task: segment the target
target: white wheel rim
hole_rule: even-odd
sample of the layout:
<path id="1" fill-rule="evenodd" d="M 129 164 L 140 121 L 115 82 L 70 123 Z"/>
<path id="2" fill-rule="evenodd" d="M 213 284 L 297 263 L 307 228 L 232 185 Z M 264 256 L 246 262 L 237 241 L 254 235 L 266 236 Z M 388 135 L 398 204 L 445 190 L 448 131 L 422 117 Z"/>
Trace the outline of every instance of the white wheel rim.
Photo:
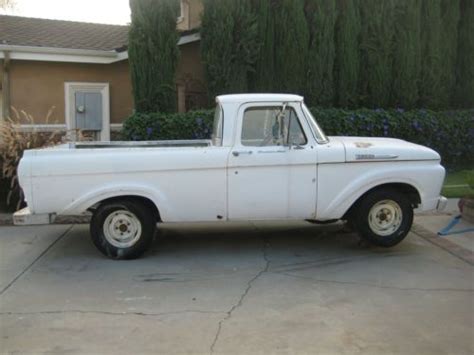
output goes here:
<path id="1" fill-rule="evenodd" d="M 398 230 L 402 222 L 403 215 L 402 210 L 398 203 L 392 200 L 383 200 L 378 202 L 370 209 L 368 217 L 368 221 L 370 229 L 376 234 L 380 236 L 387 236 L 392 234 Z"/>
<path id="2" fill-rule="evenodd" d="M 108 215 L 104 222 L 103 227 L 104 236 L 109 243 L 118 248 L 127 248 L 132 246 L 141 238 L 142 228 L 140 220 L 132 212 L 125 210 L 117 210 Z"/>

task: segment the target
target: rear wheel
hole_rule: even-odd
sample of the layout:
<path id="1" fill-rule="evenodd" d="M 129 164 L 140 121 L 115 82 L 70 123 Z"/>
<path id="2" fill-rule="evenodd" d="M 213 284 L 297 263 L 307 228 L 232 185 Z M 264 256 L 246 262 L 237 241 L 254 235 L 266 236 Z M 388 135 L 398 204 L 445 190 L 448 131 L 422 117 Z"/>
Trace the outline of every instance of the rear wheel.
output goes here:
<path id="1" fill-rule="evenodd" d="M 145 206 L 137 201 L 129 200 L 122 200 L 120 201 L 111 201 L 100 206 L 93 214 L 90 225 L 90 232 L 93 243 L 104 255 L 114 259 L 133 259 L 140 256 L 151 247 L 154 237 L 156 229 L 156 221 L 152 212 Z"/>
<path id="2" fill-rule="evenodd" d="M 352 219 L 352 223 L 359 234 L 362 238 L 375 245 L 385 247 L 391 247 L 401 242 L 407 235 L 413 223 L 413 209 L 409 200 L 405 194 L 392 189 L 382 189 L 371 192 L 362 198 L 355 207 Z"/>

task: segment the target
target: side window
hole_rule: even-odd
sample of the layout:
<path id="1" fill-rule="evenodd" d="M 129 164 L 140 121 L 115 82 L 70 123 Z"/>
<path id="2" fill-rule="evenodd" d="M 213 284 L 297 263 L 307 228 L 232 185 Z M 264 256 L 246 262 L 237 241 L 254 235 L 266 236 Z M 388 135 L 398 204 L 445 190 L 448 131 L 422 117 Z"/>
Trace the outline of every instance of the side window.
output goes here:
<path id="1" fill-rule="evenodd" d="M 307 143 L 307 139 L 295 112 L 292 108 L 289 113 L 287 121 L 288 128 L 288 132 L 286 144 L 297 145 L 304 145 Z"/>
<path id="2" fill-rule="evenodd" d="M 281 105 L 274 107 L 256 107 L 245 110 L 242 125 L 241 141 L 243 146 L 278 146 L 291 144 L 304 145 L 307 141 L 296 114 L 293 108 L 287 108 L 283 113 Z"/>

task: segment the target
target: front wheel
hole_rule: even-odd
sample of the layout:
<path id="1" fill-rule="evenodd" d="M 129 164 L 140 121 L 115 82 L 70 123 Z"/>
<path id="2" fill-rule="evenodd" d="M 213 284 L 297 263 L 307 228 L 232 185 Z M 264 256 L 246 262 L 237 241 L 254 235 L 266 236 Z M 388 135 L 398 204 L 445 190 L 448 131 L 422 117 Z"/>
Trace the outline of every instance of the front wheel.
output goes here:
<path id="1" fill-rule="evenodd" d="M 144 252 L 150 248 L 154 238 L 156 227 L 156 221 L 152 213 L 141 203 L 131 200 L 123 200 L 121 201 L 111 201 L 100 206 L 93 214 L 90 225 L 90 232 L 93 243 L 104 255 L 114 259 L 133 259 L 141 256 Z"/>
<path id="2" fill-rule="evenodd" d="M 409 200 L 405 194 L 392 189 L 375 190 L 368 194 L 359 201 L 353 214 L 352 222 L 359 235 L 364 239 L 375 245 L 383 247 L 391 247 L 401 242 L 407 235 L 413 223 L 413 209 Z"/>

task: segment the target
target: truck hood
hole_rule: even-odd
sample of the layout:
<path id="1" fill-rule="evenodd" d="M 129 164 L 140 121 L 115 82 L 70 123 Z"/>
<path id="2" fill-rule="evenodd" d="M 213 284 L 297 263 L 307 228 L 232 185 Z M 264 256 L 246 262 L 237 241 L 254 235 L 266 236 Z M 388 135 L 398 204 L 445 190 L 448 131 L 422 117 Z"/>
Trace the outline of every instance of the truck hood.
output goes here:
<path id="1" fill-rule="evenodd" d="M 337 141 L 343 144 L 345 149 L 345 158 L 346 162 L 365 161 L 395 161 L 400 160 L 404 161 L 417 160 L 440 160 L 440 155 L 430 148 L 398 139 L 390 138 L 358 137 L 330 137 L 331 140 Z"/>

